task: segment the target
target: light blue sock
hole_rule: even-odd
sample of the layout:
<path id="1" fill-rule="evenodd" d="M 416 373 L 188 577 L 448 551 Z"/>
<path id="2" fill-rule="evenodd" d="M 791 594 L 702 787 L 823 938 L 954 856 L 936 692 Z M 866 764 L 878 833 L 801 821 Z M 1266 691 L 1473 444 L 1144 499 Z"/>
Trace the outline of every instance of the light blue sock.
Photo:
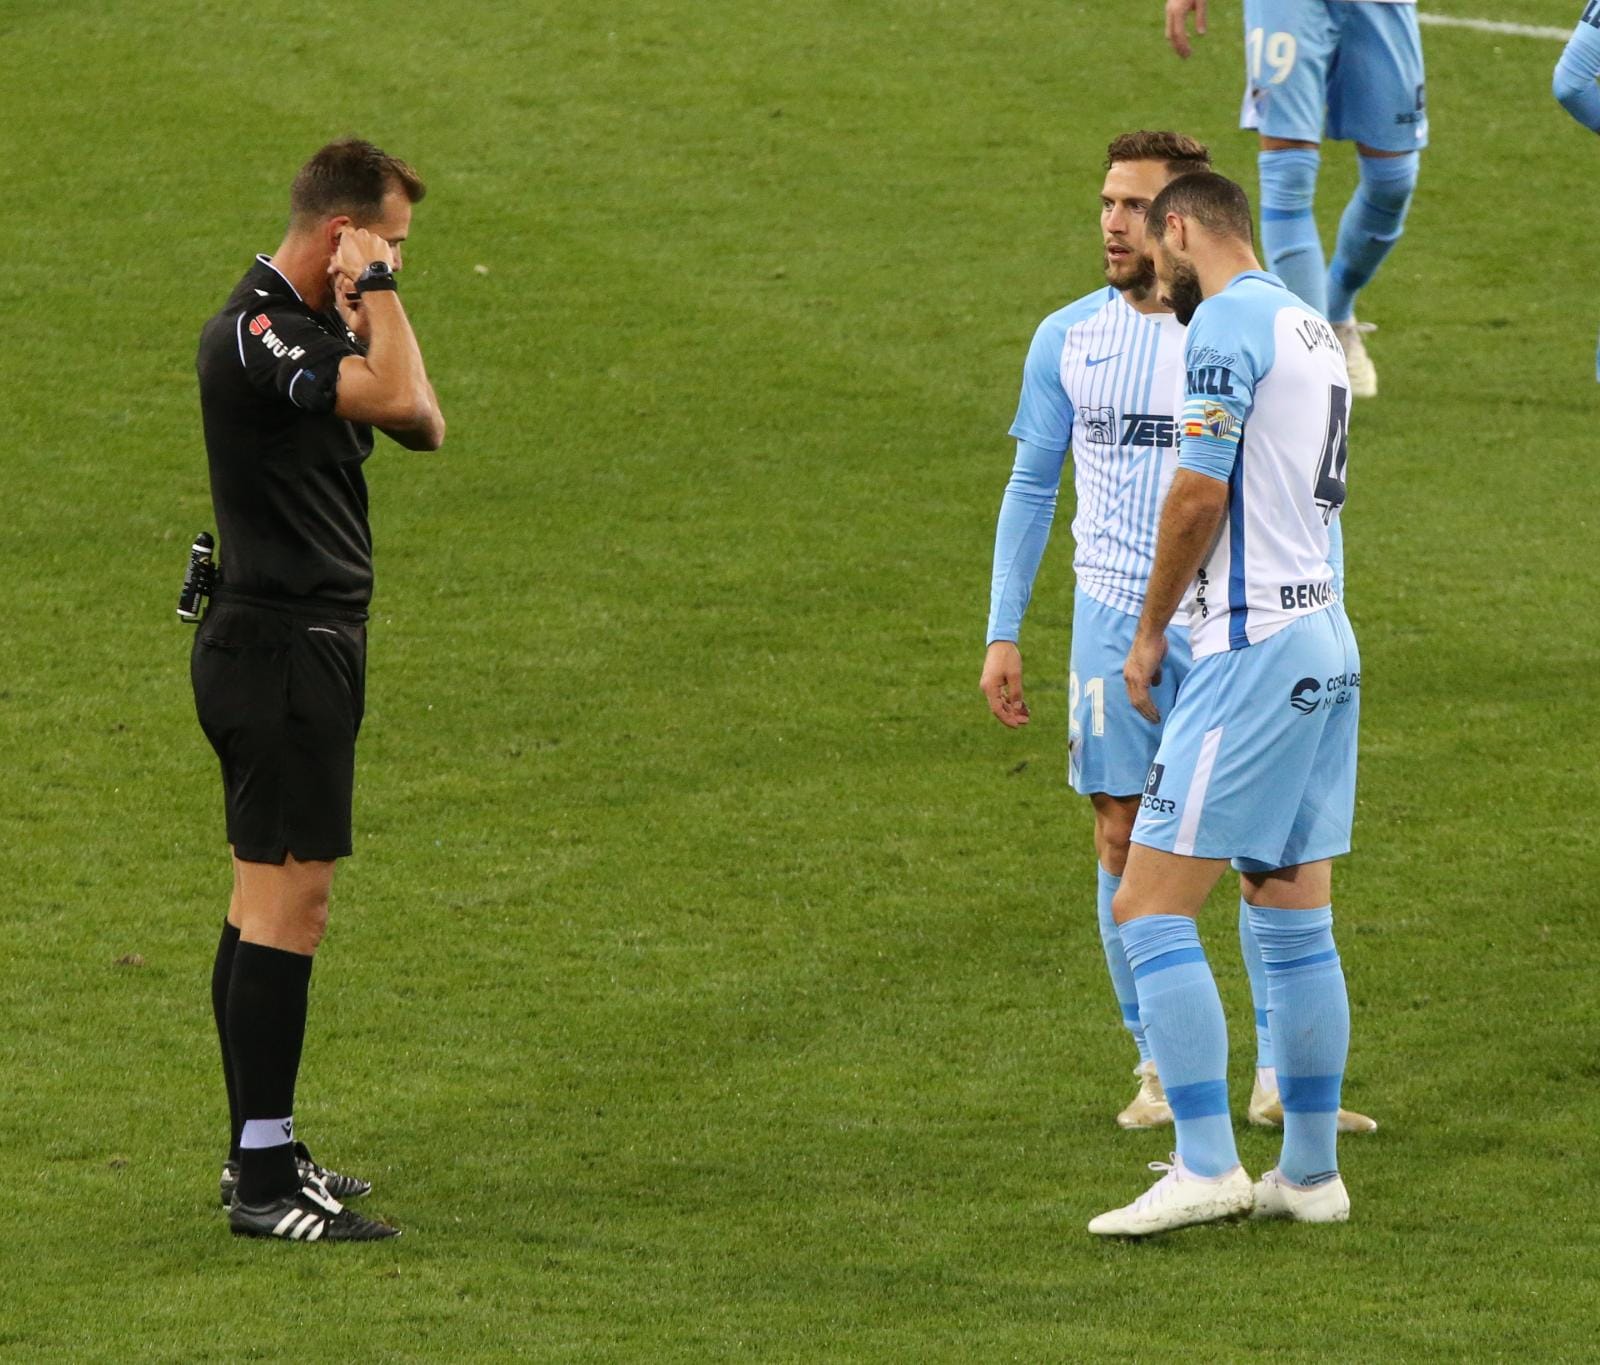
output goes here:
<path id="1" fill-rule="evenodd" d="M 1260 948 L 1250 924 L 1248 904 L 1241 899 L 1239 915 L 1239 935 L 1242 955 L 1249 980 L 1254 1009 L 1256 1039 L 1257 1043 L 1256 1062 L 1257 1069 L 1274 1067 L 1269 1017 L 1269 994 L 1266 968 L 1263 961 Z"/>
<path id="2" fill-rule="evenodd" d="M 1336 1129 L 1342 1078 L 1348 1050 L 1350 1024 L 1346 987 L 1332 932 L 1332 906 L 1311 910 L 1286 910 L 1251 907 L 1248 917 L 1266 965 L 1278 1082 L 1284 1111 L 1284 1142 L 1277 1169 L 1289 1180 L 1302 1185 L 1318 1183 L 1337 1174 Z"/>
<path id="3" fill-rule="evenodd" d="M 1139 1004 L 1132 971 L 1128 963 L 1119 932 L 1112 916 L 1112 901 L 1122 879 L 1099 867 L 1097 908 L 1099 926 L 1106 963 L 1124 1024 L 1133 1037 L 1141 1063 L 1151 1061 L 1151 1055 L 1139 1014 Z"/>
<path id="4" fill-rule="evenodd" d="M 1119 929 L 1137 987 L 1142 1023 L 1175 1118 L 1177 1152 L 1185 1167 L 1197 1175 L 1212 1177 L 1226 1173 L 1239 1164 L 1229 1112 L 1226 1083 L 1227 1031 L 1220 999 L 1192 917 L 1173 915 L 1149 915 L 1124 923 Z"/>
<path id="5" fill-rule="evenodd" d="M 1417 182 L 1420 154 L 1414 151 L 1394 158 L 1359 157 L 1361 181 L 1342 215 L 1334 258 L 1328 270 L 1326 318 L 1337 323 L 1352 319 L 1355 296 L 1368 282 L 1403 233 L 1404 221 Z"/>
<path id="6" fill-rule="evenodd" d="M 1268 269 L 1279 276 L 1287 287 L 1318 313 L 1326 314 L 1326 264 L 1313 210 L 1320 155 L 1319 151 L 1302 148 L 1261 152 L 1258 157 L 1261 206 L 1261 236 Z"/>

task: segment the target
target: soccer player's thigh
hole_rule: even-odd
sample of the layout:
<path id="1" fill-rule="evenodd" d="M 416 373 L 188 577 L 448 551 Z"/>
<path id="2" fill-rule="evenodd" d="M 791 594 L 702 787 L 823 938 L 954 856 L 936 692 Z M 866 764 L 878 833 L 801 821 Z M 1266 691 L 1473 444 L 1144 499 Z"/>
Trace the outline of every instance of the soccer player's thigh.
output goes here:
<path id="1" fill-rule="evenodd" d="M 1420 150 L 1427 145 L 1424 68 L 1416 7 L 1408 4 L 1344 4 L 1339 7 L 1349 13 L 1341 27 L 1338 49 L 1328 79 L 1327 137 L 1358 143 L 1364 151 L 1397 154 Z"/>
<path id="2" fill-rule="evenodd" d="M 1342 648 L 1319 613 L 1297 620 L 1266 641 L 1244 649 L 1211 655 L 1199 660 L 1180 691 L 1147 782 L 1133 836 L 1135 842 L 1189 858 L 1239 858 L 1253 865 L 1282 866 L 1325 728 L 1324 683 L 1343 661 Z"/>
<path id="3" fill-rule="evenodd" d="M 1246 85 L 1240 125 L 1268 137 L 1297 142 L 1320 143 L 1324 135 L 1328 78 L 1339 43 L 1340 24 L 1339 13 L 1357 6 L 1323 0 L 1245 0 Z"/>
<path id="4" fill-rule="evenodd" d="M 1350 851 L 1355 798 L 1361 679 L 1360 652 L 1341 604 L 1308 618 L 1324 637 L 1326 660 L 1318 691 L 1302 690 L 1300 707 L 1313 700 L 1318 708 L 1304 717 L 1319 722 L 1321 728 L 1287 838 L 1269 865 L 1236 858 L 1234 867 L 1241 872 L 1262 872 L 1335 858 Z"/>
<path id="5" fill-rule="evenodd" d="M 1138 619 L 1094 600 L 1079 590 L 1075 596 L 1069 681 L 1069 780 L 1073 789 L 1086 796 L 1101 792 L 1114 797 L 1131 797 L 1141 792 L 1160 739 L 1161 727 L 1146 720 L 1134 709 L 1128 697 L 1122 671 Z M 1162 683 L 1153 691 L 1158 709 L 1165 715 L 1171 707 L 1179 681 L 1187 670 L 1188 650 L 1186 638 L 1180 638 L 1180 656 L 1163 669 Z"/>

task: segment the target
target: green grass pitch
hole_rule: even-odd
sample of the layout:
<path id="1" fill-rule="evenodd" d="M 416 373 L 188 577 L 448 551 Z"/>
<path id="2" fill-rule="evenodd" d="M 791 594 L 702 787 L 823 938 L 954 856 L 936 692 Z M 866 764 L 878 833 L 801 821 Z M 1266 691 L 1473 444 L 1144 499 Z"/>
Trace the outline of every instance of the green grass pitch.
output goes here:
<path id="1" fill-rule="evenodd" d="M 1004 733 L 977 695 L 993 527 L 1020 364 L 1037 318 L 1095 284 L 1098 162 L 1111 135 L 1142 124 L 1192 131 L 1254 192 L 1254 146 L 1238 130 L 1239 3 L 1218 0 L 1201 54 L 1182 66 L 1163 47 L 1158 0 L 794 0 L 240 6 L 213 0 L 70 0 L 0 11 L 6 211 L 0 217 L 0 348 L 7 420 L 0 689 L 0 1358 L 23 1360 L 1592 1360 L 1600 1241 L 1586 1177 L 1599 1118 L 1594 935 L 1600 869 L 1593 250 L 1594 143 L 1548 97 L 1556 42 L 1427 29 L 1432 138 L 1407 236 L 1364 300 L 1384 395 L 1355 413 L 1346 537 L 1366 692 L 1357 853 L 1340 867 L 1336 896 L 1356 1026 L 1346 1095 L 1383 1129 L 1343 1148 L 1354 1216 L 1346 1228 L 1223 1226 L 1136 1245 L 1091 1240 L 1083 1221 L 1140 1190 L 1169 1142 L 1113 1128 L 1132 1083 L 1095 936 L 1088 810 L 1062 783 L 1070 568 L 1064 509 L 1023 638 L 1036 724 Z M 194 721 L 174 597 L 189 536 L 211 523 L 191 365 L 198 326 L 280 228 L 289 177 L 315 145 L 352 129 L 414 160 L 431 183 L 408 249 L 407 298 L 451 426 L 439 457 L 383 449 L 369 465 L 379 563 L 356 835 L 317 972 L 298 1119 L 318 1154 L 374 1178 L 371 1205 L 407 1230 L 395 1246 L 312 1249 L 235 1242 L 214 1202 L 224 1122 L 206 982 L 228 882 L 216 772 Z M 1226 882 L 1202 925 L 1233 1022 L 1236 1108 L 1248 1084 L 1248 1005 Z M 1428 0 L 1434 10 L 1566 27 L 1579 2 Z M 1319 213 L 1328 236 L 1354 177 L 1348 148 L 1330 148 Z M 1242 1129 L 1246 1166 L 1270 1165 L 1276 1141 Z"/>

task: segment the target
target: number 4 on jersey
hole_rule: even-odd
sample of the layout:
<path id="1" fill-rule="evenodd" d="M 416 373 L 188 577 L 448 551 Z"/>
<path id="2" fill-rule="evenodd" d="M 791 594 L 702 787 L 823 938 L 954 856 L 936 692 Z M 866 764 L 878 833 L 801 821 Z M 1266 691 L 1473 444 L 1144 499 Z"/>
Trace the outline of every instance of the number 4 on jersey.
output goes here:
<path id="1" fill-rule="evenodd" d="M 1346 498 L 1346 472 L 1348 457 L 1349 392 L 1346 388 L 1334 384 L 1330 389 L 1328 422 L 1314 497 L 1323 510 L 1325 522 L 1331 520 L 1334 511 L 1342 506 Z"/>

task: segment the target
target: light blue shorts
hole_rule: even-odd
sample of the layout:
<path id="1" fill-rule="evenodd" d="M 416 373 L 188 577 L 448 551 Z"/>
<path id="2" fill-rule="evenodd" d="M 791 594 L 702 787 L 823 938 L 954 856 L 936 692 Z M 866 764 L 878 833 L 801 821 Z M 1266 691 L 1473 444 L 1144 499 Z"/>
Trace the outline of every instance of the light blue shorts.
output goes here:
<path id="1" fill-rule="evenodd" d="M 1071 672 L 1069 680 L 1069 781 L 1074 790 L 1085 795 L 1100 793 L 1124 797 L 1140 793 L 1161 738 L 1162 726 L 1147 721 L 1131 706 L 1123 677 L 1123 667 L 1137 627 L 1137 618 L 1091 598 L 1080 589 L 1075 593 L 1071 643 Z M 1167 630 L 1168 649 L 1160 683 L 1151 692 L 1164 719 L 1174 707 L 1178 689 L 1192 666 L 1188 630 L 1180 626 Z"/>
<path id="2" fill-rule="evenodd" d="M 1361 659 L 1342 604 L 1337 604 L 1301 618 L 1259 644 L 1203 657 L 1190 671 L 1168 720 L 1146 782 L 1132 838 L 1137 843 L 1186 856 L 1233 859 L 1240 871 L 1262 872 L 1348 853 L 1354 808 Z"/>
<path id="3" fill-rule="evenodd" d="M 1424 66 L 1415 5 L 1359 0 L 1245 0 L 1246 89 L 1240 125 L 1280 139 L 1317 142 L 1327 139 L 1359 142 L 1381 151 L 1410 152 L 1427 146 Z"/>

